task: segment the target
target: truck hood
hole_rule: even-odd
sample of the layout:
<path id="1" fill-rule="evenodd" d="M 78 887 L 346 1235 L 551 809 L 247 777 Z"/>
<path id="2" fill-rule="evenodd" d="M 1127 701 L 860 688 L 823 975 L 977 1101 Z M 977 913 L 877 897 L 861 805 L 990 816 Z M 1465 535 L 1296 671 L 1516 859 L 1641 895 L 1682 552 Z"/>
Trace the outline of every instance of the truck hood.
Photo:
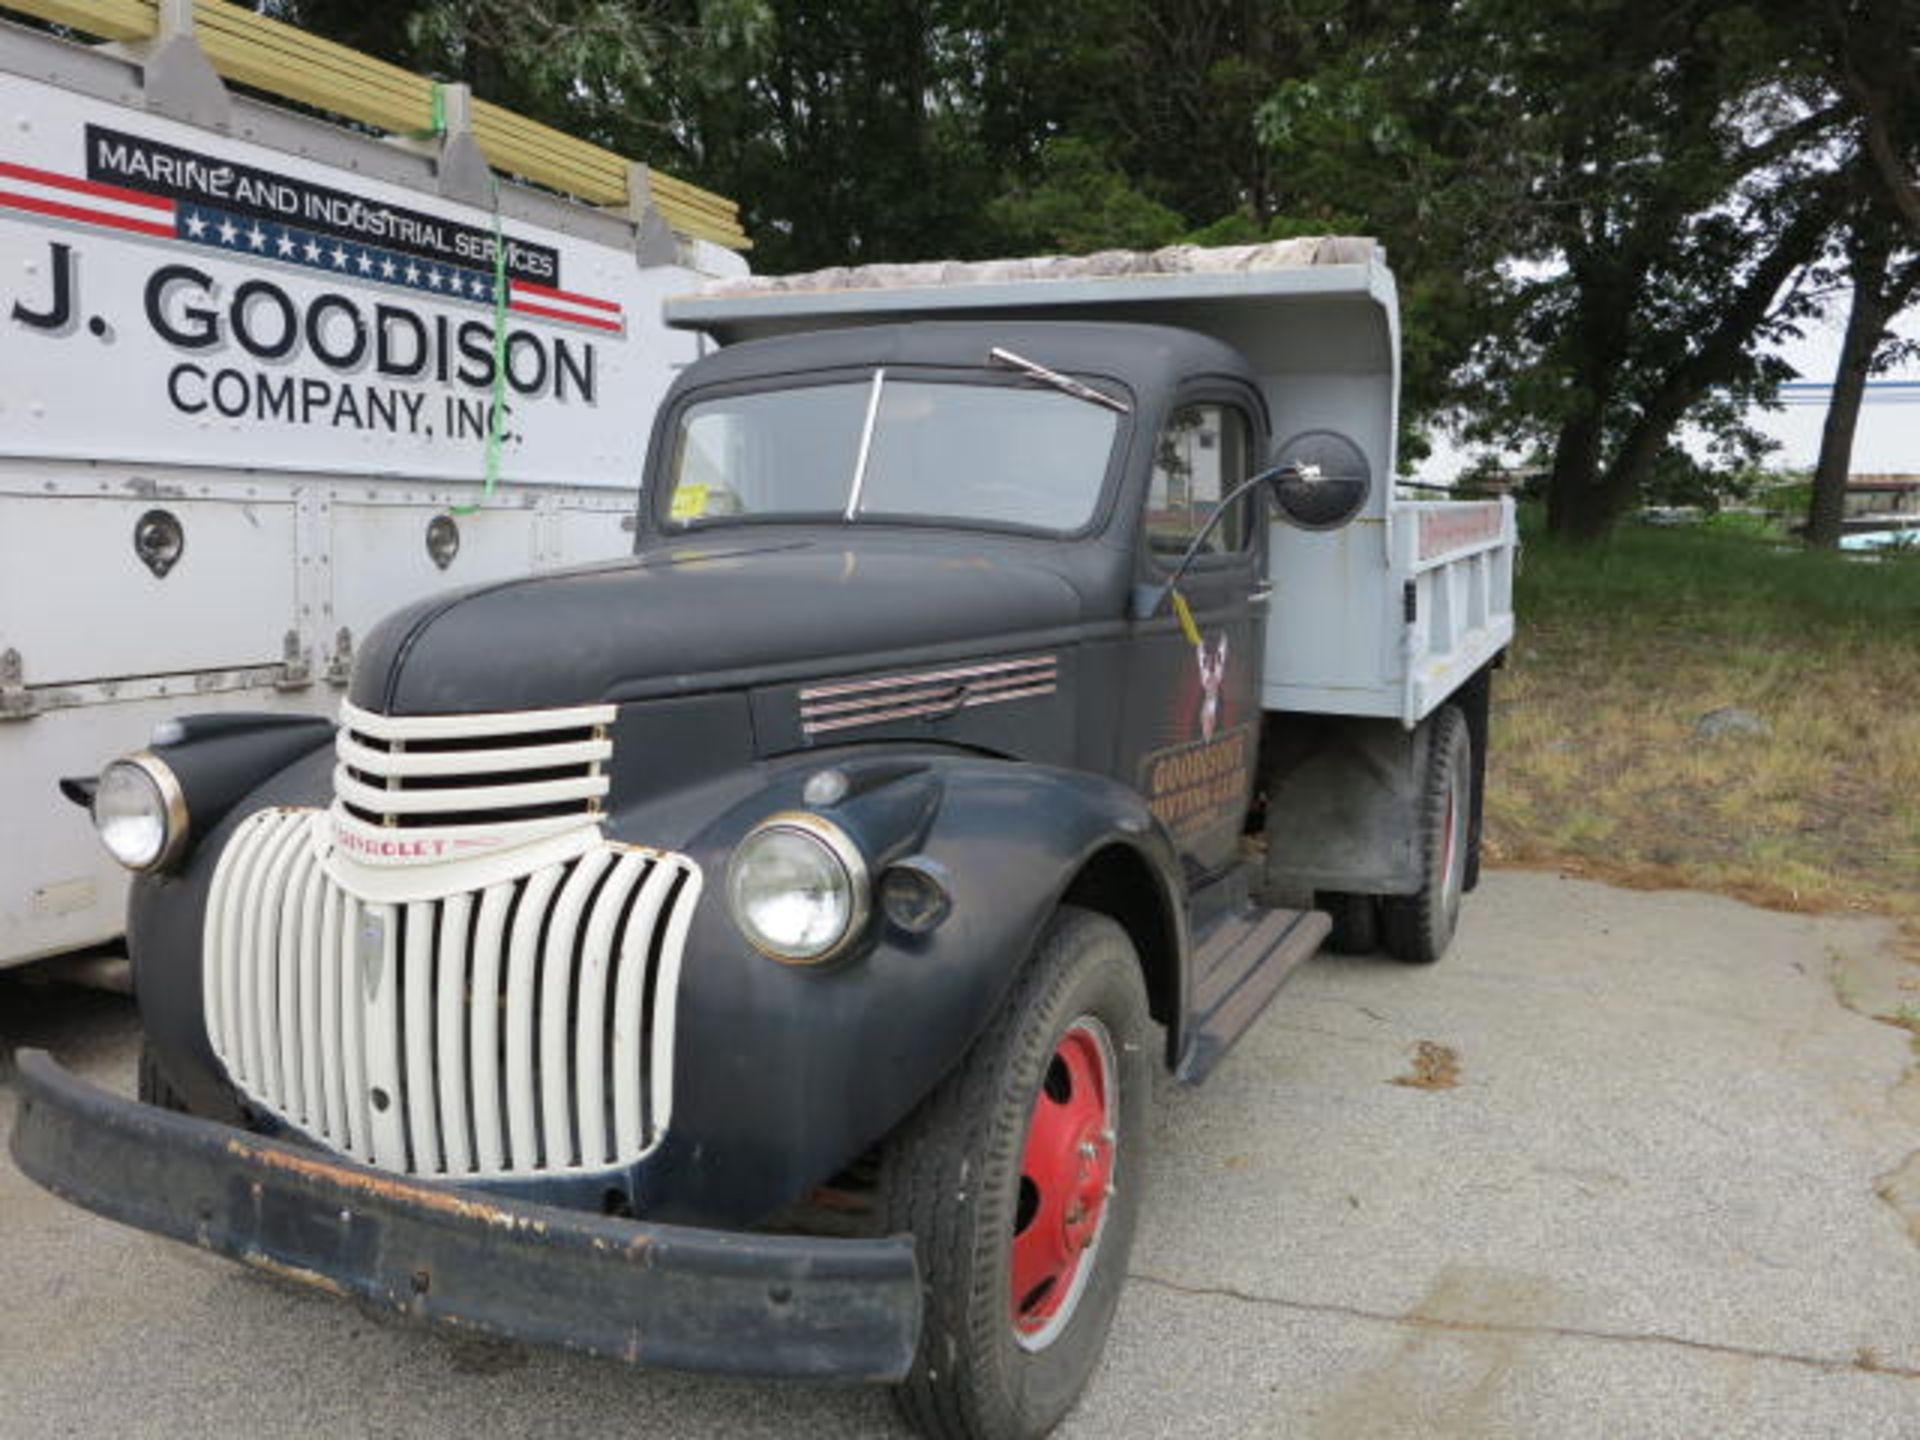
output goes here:
<path id="1" fill-rule="evenodd" d="M 974 537 L 835 533 L 830 536 L 708 537 L 684 544 L 653 547 L 628 560 L 437 596 L 399 611 L 374 628 L 360 649 L 350 694 L 356 706 L 388 714 L 444 714 L 535 709 L 706 691 L 896 663 L 905 653 L 973 643 L 997 651 L 1021 646 L 1023 634 L 1055 632 L 1083 621 L 1082 594 L 1028 542 Z"/>

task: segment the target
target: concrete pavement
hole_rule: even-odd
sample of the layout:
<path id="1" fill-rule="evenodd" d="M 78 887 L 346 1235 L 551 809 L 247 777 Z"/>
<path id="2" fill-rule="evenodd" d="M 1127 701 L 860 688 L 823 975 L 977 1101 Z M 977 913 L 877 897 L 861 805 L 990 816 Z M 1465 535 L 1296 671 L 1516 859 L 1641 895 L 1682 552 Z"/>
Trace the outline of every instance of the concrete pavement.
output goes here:
<path id="1" fill-rule="evenodd" d="M 1863 1016 L 1919 1000 L 1881 922 L 1780 916 L 1700 894 L 1637 894 L 1545 875 L 1494 872 L 1471 901 L 1454 952 L 1432 971 L 1333 956 L 1312 962 L 1202 1090 L 1161 1086 L 1134 1272 L 1103 1369 L 1063 1436 L 1920 1436 L 1920 1215 L 1920 1085 L 1906 1032 Z M 901 1434 L 881 1393 L 694 1380 L 398 1328 L 198 1253 L 101 1222 L 46 1196 L 0 1161 L 0 1434 L 559 1435 L 623 1431 L 672 1437 Z M 97 1080 L 130 1090 L 137 1036 L 125 1001 L 0 981 L 0 1045 L 47 1044 Z M 12 1088 L 0 1080 L 0 1129 L 12 1123 Z"/>

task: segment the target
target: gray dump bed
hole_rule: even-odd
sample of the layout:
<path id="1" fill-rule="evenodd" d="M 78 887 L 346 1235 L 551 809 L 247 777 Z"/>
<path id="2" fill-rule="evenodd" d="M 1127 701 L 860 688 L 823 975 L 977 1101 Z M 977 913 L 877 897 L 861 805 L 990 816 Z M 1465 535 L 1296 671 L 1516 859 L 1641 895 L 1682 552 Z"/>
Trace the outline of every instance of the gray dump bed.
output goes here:
<path id="1" fill-rule="evenodd" d="M 1085 256 L 836 268 L 799 275 L 735 277 L 667 302 L 667 323 L 704 332 L 723 344 L 807 330 L 918 319 L 1051 318 L 1161 323 L 1203 332 L 1235 346 L 1258 372 L 1277 441 L 1311 430 L 1339 430 L 1362 446 L 1377 478 L 1394 475 L 1399 369 L 1397 291 L 1382 248 L 1366 238 L 1312 237 L 1233 248 L 1176 247 Z M 1268 709 L 1421 719 L 1512 639 L 1511 583 L 1515 538 L 1511 501 L 1405 501 L 1380 482 L 1356 524 L 1328 535 L 1276 526 L 1272 536 L 1273 599 L 1262 685 Z"/>

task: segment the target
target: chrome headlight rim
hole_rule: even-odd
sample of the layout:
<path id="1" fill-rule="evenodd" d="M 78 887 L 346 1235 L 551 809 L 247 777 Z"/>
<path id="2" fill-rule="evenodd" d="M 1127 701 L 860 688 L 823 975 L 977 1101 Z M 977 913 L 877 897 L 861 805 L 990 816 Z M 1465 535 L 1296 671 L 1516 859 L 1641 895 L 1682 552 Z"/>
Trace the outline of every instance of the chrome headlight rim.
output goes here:
<path id="1" fill-rule="evenodd" d="M 780 964 L 796 968 L 809 968 L 825 964 L 846 954 L 865 932 L 872 910 L 872 886 L 869 865 L 858 845 L 840 826 L 822 816 L 806 811 L 781 811 L 768 816 L 751 827 L 735 846 L 729 859 L 726 888 L 728 906 L 737 929 L 757 953 Z M 742 854 L 760 836 L 781 831 L 796 833 L 820 845 L 845 874 L 849 897 L 847 922 L 838 937 L 824 949 L 803 953 L 770 946 L 742 916 L 736 901 L 736 875 Z"/>
<path id="2" fill-rule="evenodd" d="M 143 863 L 133 863 L 123 858 L 106 843 L 97 811 L 97 786 L 95 806 L 89 806 L 97 835 L 113 860 L 135 874 L 149 874 L 165 868 L 178 858 L 186 842 L 189 826 L 189 814 L 183 787 L 171 767 L 151 751 L 143 750 L 114 759 L 100 771 L 99 784 L 116 767 L 123 766 L 138 770 L 154 788 L 161 802 L 162 828 L 161 843 L 154 855 Z"/>

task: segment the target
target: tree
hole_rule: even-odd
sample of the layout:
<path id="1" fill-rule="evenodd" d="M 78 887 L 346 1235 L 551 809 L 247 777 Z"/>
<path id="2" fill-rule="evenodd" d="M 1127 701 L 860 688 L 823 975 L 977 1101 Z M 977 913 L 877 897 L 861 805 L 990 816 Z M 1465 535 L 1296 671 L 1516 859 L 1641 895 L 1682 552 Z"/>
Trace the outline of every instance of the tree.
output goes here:
<path id="1" fill-rule="evenodd" d="M 1862 146 L 1889 207 L 1915 232 L 1920 234 L 1920 183 L 1915 180 L 1920 164 L 1920 24 L 1920 8 L 1910 0 L 1825 0 L 1820 13 L 1827 53 L 1841 89 L 1859 117 Z"/>
<path id="2" fill-rule="evenodd" d="M 1843 530 L 1846 491 L 1859 412 L 1870 375 L 1892 357 L 1897 348 L 1889 343 L 1888 323 L 1920 290 L 1920 255 L 1909 254 L 1903 262 L 1895 263 L 1902 222 L 1888 213 L 1885 204 L 1868 202 L 1851 232 L 1847 245 L 1852 296 L 1812 483 L 1805 536 L 1809 546 L 1836 548 Z"/>
<path id="3" fill-rule="evenodd" d="M 1763 342 L 1809 308 L 1808 268 L 1823 251 L 1836 205 L 1830 177 L 1844 110 L 1807 47 L 1808 25 L 1745 0 L 1715 0 L 1658 9 L 1628 0 L 1581 0 L 1553 7 L 1526 0 L 1458 0 L 1442 13 L 1416 4 L 1370 7 L 1378 40 L 1277 89 L 1261 118 L 1285 185 L 1304 181 L 1320 202 L 1337 195 L 1389 240 L 1421 330 L 1436 341 L 1421 401 L 1463 419 L 1469 439 L 1550 454 L 1549 528 L 1575 538 L 1597 538 L 1641 492 L 1684 421 L 1738 424 L 1726 396 L 1764 395 L 1786 372 L 1763 354 Z"/>
<path id="4" fill-rule="evenodd" d="M 1806 291 L 1791 284 L 1818 256 L 1832 226 L 1834 198 L 1826 152 L 1837 130 L 1839 109 L 1824 86 L 1798 63 L 1798 35 L 1742 3 L 1703 4 L 1651 13 L 1643 5 L 1594 0 L 1567 13 L 1569 25 L 1587 32 L 1585 48 L 1551 21 L 1554 44 L 1529 46 L 1504 67 L 1537 172 L 1515 249 L 1537 272 L 1513 294 L 1511 349 L 1498 336 L 1481 350 L 1498 420 L 1549 442 L 1548 528 L 1575 539 L 1597 539 L 1639 495 L 1682 421 L 1724 386 L 1762 393 L 1784 373 L 1759 345 L 1811 305 Z M 1502 34 L 1518 21 L 1515 4 L 1492 4 L 1486 10 Z"/>
<path id="5" fill-rule="evenodd" d="M 1179 214 L 1142 194 L 1089 143 L 1070 135 L 1049 142 L 1040 155 L 1035 180 L 1030 183 L 1016 181 L 989 205 L 989 216 L 997 233 L 1012 250 L 1084 253 L 1105 248 L 1149 249 L 1172 243 L 1189 227 Z"/>
<path id="6" fill-rule="evenodd" d="M 1912 253 L 1920 233 L 1920 189 L 1914 178 L 1920 167 L 1920 80 L 1914 62 L 1920 51 L 1920 7 L 1911 0 L 1824 0 L 1808 43 L 1848 111 L 1852 160 L 1846 170 L 1843 249 L 1852 293 L 1809 503 L 1805 538 L 1811 546 L 1837 546 L 1843 527 L 1845 493 L 1859 411 L 1870 375 L 1907 348 L 1889 345 L 1886 326 L 1920 289 L 1920 256 Z"/>
<path id="7" fill-rule="evenodd" d="M 1739 441 L 1741 402 L 1766 395 L 1786 373 L 1763 344 L 1812 308 L 1851 183 L 1841 178 L 1856 150 L 1868 155 L 1895 214 L 1920 147 L 1919 81 L 1900 62 L 1920 11 L 1914 0 L 1781 0 L 1704 0 L 1657 8 L 1632 0 L 1449 0 L 911 0 L 411 0 L 372 9 L 335 0 L 273 0 L 308 23 L 411 64 L 470 79 L 484 95 L 740 198 L 761 269 L 1201 240 L 1226 243 L 1320 230 L 1369 232 L 1386 242 L 1400 280 L 1404 339 L 1403 450 L 1432 415 L 1462 417 L 1471 438 L 1550 454 L 1550 526 L 1583 539 L 1601 535 L 1642 492 L 1685 423 Z"/>

